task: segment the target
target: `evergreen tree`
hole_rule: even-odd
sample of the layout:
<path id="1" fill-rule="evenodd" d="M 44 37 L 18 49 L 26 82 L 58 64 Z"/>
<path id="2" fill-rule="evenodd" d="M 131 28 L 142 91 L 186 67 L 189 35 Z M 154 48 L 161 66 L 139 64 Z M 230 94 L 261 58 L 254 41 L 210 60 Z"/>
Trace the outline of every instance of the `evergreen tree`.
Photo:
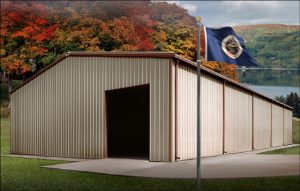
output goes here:
<path id="1" fill-rule="evenodd" d="M 292 93 L 288 94 L 285 100 L 285 103 L 290 106 L 293 107 L 293 116 L 300 117 L 300 98 L 296 92 L 290 92 Z"/>

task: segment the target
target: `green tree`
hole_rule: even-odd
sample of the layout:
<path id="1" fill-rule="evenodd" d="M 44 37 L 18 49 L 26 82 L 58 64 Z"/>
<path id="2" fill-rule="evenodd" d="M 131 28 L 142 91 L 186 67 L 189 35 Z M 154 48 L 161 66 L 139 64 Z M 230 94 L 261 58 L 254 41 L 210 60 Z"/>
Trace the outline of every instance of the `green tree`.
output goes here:
<path id="1" fill-rule="evenodd" d="M 281 95 L 282 96 L 275 96 L 275 100 L 279 101 L 280 102 L 285 103 L 285 97 Z"/>
<path id="2" fill-rule="evenodd" d="M 291 92 L 291 93 L 287 95 L 285 103 L 290 106 L 293 107 L 293 115 L 297 117 L 300 117 L 300 98 L 296 92 Z"/>

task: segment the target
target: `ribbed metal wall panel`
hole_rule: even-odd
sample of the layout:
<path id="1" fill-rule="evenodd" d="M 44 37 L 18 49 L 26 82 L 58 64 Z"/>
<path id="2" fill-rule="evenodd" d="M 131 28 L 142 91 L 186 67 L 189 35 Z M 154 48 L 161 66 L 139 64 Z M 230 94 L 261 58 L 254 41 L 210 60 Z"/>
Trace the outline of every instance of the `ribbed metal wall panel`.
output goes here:
<path id="1" fill-rule="evenodd" d="M 271 145 L 271 103 L 260 98 L 254 96 L 253 101 L 253 110 L 254 108 L 253 116 L 254 120 L 253 118 L 254 142 L 254 148 L 257 149 L 269 148 Z"/>
<path id="2" fill-rule="evenodd" d="M 277 146 L 282 146 L 283 144 L 283 108 L 277 105 L 273 104 L 272 105 L 272 146 L 276 147 Z"/>
<path id="3" fill-rule="evenodd" d="M 292 116 L 293 118 L 292 111 L 290 110 L 284 109 L 284 145 L 292 144 L 293 143 L 292 132 Z"/>
<path id="4" fill-rule="evenodd" d="M 191 159 L 196 157 L 196 89 L 197 77 L 194 70 L 188 67 L 179 64 L 177 74 L 177 106 L 177 144 L 178 148 L 177 149 L 177 156 L 180 160 Z"/>
<path id="5" fill-rule="evenodd" d="M 12 105 L 11 104 L 12 116 L 11 133 L 12 153 L 63 157 L 86 158 L 103 158 L 107 156 L 106 144 L 105 91 L 115 89 L 146 84 L 150 84 L 150 161 L 169 161 L 169 88 L 169 66 L 170 60 L 161 58 L 129 58 L 95 57 L 68 57 L 18 90 L 11 95 Z"/>
<path id="6" fill-rule="evenodd" d="M 201 120 L 202 118 L 201 125 L 201 136 L 202 140 L 201 144 L 201 152 L 203 157 L 210 156 L 223 155 L 223 82 L 220 81 L 206 75 L 202 75 L 201 82 Z"/>
<path id="7" fill-rule="evenodd" d="M 206 75 L 203 74 L 201 78 L 201 113 L 202 117 L 201 130 L 201 152 L 202 156 L 210 156 L 221 155 L 223 151 L 222 137 L 223 135 L 223 83 Z M 178 97 L 177 101 L 178 107 L 178 148 L 179 146 L 177 155 L 181 159 L 179 160 L 192 159 L 196 157 L 196 97 L 197 80 L 196 71 L 186 66 L 180 65 L 178 69 Z"/>
<path id="8" fill-rule="evenodd" d="M 249 94 L 237 88 L 230 85 L 226 85 L 225 88 L 225 140 L 224 151 L 227 153 L 234 153 L 248 151 L 252 150 L 252 95 Z"/>

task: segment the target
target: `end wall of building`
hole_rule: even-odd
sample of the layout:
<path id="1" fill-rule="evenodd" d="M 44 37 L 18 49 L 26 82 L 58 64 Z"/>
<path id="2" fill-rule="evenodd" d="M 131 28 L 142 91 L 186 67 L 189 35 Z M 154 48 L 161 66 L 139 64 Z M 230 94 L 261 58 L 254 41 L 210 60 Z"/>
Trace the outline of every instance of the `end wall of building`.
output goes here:
<path id="1" fill-rule="evenodd" d="M 115 89 L 146 84 L 150 84 L 150 161 L 170 161 L 169 146 L 169 106 L 169 69 L 170 59 L 162 58 L 142 58 L 94 57 L 79 57 L 69 56 L 11 94 L 11 153 L 19 154 L 49 156 L 80 158 L 107 158 L 106 121 L 105 91 Z"/>

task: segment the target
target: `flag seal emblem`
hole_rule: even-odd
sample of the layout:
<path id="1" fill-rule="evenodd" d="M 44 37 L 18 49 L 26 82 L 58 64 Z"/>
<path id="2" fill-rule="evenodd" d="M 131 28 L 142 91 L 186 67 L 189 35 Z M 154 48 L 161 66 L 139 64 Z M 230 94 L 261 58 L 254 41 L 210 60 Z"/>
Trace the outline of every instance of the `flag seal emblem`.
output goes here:
<path id="1" fill-rule="evenodd" d="M 233 59 L 235 59 L 239 57 L 242 54 L 243 50 L 243 49 L 240 43 L 235 37 L 234 35 L 229 35 L 223 39 L 222 44 L 222 49 L 225 54 L 229 57 Z"/>

